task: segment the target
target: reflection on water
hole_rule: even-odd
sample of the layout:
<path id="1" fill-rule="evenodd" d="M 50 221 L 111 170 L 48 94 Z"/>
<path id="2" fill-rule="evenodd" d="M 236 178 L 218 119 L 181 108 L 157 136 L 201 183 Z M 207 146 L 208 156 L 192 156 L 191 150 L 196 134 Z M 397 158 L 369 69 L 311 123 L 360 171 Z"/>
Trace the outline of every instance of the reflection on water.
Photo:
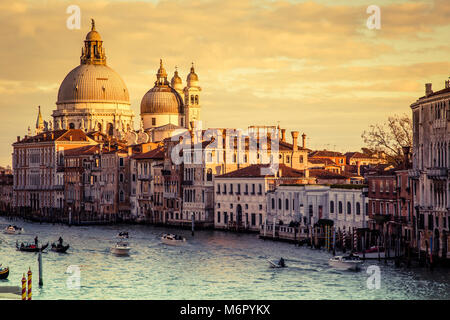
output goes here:
<path id="1" fill-rule="evenodd" d="M 259 240 L 255 234 L 237 234 L 214 231 L 197 231 L 194 238 L 187 230 L 169 230 L 187 237 L 187 244 L 181 247 L 169 246 L 160 243 L 159 236 L 168 229 L 145 226 L 110 226 L 78 227 L 33 223 L 24 223 L 20 221 L 14 223 L 25 227 L 25 235 L 0 235 L 0 263 L 11 268 L 8 281 L 1 281 L 0 285 L 20 286 L 22 275 L 30 266 L 33 273 L 33 299 L 450 299 L 450 278 L 447 270 L 398 269 L 383 262 L 365 262 L 360 272 L 347 272 L 331 269 L 328 265 L 329 253 L 297 247 L 290 244 Z M 31 242 L 37 234 L 41 243 L 56 242 L 60 235 L 71 246 L 67 254 L 60 254 L 49 251 L 43 254 L 43 288 L 38 288 L 38 275 L 37 254 L 16 251 L 14 242 Z M 110 249 L 118 232 L 123 230 L 129 231 L 132 249 L 129 257 L 118 257 L 111 254 Z M 378 264 L 381 270 L 381 289 L 368 290 L 366 268 L 371 264 Z M 81 289 L 68 289 L 66 283 L 70 274 L 65 272 L 70 265 L 79 265 L 81 272 Z M 282 256 L 289 268 L 277 269 L 270 268 L 267 259 L 278 259 Z M 0 217 L 0 228 L 4 228 L 8 221 Z"/>

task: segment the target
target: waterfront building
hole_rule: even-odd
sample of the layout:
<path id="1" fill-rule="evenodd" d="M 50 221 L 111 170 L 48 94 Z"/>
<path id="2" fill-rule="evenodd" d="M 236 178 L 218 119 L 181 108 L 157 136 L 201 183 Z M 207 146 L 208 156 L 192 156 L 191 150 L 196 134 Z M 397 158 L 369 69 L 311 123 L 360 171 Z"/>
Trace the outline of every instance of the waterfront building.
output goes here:
<path id="1" fill-rule="evenodd" d="M 373 171 L 367 175 L 367 179 L 369 200 L 369 218 L 370 216 L 369 226 L 371 230 L 379 230 L 383 235 L 387 234 L 391 235 L 400 236 L 406 241 L 411 242 L 412 238 L 412 230 L 414 226 L 412 217 L 413 201 L 408 174 L 408 166 L 395 168 L 386 170 Z"/>
<path id="2" fill-rule="evenodd" d="M 214 193 L 215 197 L 214 220 L 214 227 L 218 229 L 244 230 L 257 231 L 266 222 L 266 193 L 282 183 L 303 183 L 307 181 L 304 175 L 304 171 L 293 169 L 284 164 L 280 164 L 278 171 L 274 174 L 264 174 L 261 169 L 268 168 L 268 165 L 259 164 L 255 164 L 238 170 L 214 177 Z"/>
<path id="3" fill-rule="evenodd" d="M 278 225 L 288 225 L 292 223 L 298 224 L 302 226 L 313 226 L 322 219 L 327 219 L 332 220 L 337 231 L 352 230 L 355 228 L 366 228 L 368 219 L 368 199 L 365 193 L 364 185 L 281 185 L 267 194 L 267 212 L 268 222 L 273 224 L 273 220 Z"/>
<path id="4" fill-rule="evenodd" d="M 3 168 L 0 168 L 0 208 L 0 212 L 4 214 L 9 214 L 12 208 L 13 202 L 13 174 L 9 172 L 12 170 L 1 170 Z"/>
<path id="5" fill-rule="evenodd" d="M 55 209 L 62 210 L 64 203 L 64 152 L 71 149 L 98 144 L 86 135 L 83 130 L 79 129 L 46 131 L 34 136 L 26 136 L 22 139 L 17 136 L 17 142 L 13 143 L 13 150 L 12 159 L 14 179 L 14 205 L 19 211 L 29 213 L 37 211 L 41 214 L 47 215 L 52 213 Z"/>
<path id="6" fill-rule="evenodd" d="M 421 97 L 411 105 L 413 125 L 413 141 L 412 158 L 413 166 L 409 174 L 413 180 L 412 184 L 415 208 L 415 214 L 418 224 L 418 229 L 415 236 L 422 251 L 426 250 L 427 245 L 433 247 L 433 254 L 440 257 L 449 258 L 450 254 L 448 249 L 450 244 L 449 230 L 450 220 L 450 120 L 450 82 L 446 80 L 444 89 L 433 92 L 431 83 L 425 84 L 425 95 Z"/>
<path id="7" fill-rule="evenodd" d="M 164 148 L 161 146 L 144 153 L 134 155 L 130 160 L 130 165 L 132 169 L 131 186 L 131 201 L 135 204 L 131 207 L 135 209 L 132 215 L 139 221 L 143 221 L 153 223 L 161 223 L 163 218 L 161 209 L 156 207 L 162 205 L 163 194 L 163 190 L 157 190 L 156 187 L 163 176 L 155 174 L 155 167 L 163 164 L 164 156 Z"/>

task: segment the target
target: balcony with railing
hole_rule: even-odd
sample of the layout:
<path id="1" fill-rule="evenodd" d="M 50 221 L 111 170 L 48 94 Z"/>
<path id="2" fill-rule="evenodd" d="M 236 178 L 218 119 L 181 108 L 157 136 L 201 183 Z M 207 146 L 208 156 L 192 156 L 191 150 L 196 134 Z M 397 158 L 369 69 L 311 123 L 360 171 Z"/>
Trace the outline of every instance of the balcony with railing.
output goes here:
<path id="1" fill-rule="evenodd" d="M 428 168 L 426 173 L 428 178 L 431 179 L 443 180 L 448 178 L 448 169 L 444 167 L 435 167 L 433 168 Z"/>
<path id="2" fill-rule="evenodd" d="M 409 169 L 408 172 L 408 176 L 411 178 L 416 179 L 420 177 L 420 170 L 416 169 Z"/>
<path id="3" fill-rule="evenodd" d="M 146 180 L 150 181 L 152 180 L 152 176 L 148 173 L 140 173 L 142 174 L 138 174 L 138 180 Z"/>

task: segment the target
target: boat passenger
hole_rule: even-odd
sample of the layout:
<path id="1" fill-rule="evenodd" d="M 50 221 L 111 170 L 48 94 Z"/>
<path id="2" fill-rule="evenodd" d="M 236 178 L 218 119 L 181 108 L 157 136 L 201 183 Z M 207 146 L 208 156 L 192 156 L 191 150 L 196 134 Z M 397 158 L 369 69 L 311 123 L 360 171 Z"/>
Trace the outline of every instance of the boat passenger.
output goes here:
<path id="1" fill-rule="evenodd" d="M 278 266 L 285 267 L 285 263 L 283 258 L 281 257 L 278 264 L 280 265 Z"/>

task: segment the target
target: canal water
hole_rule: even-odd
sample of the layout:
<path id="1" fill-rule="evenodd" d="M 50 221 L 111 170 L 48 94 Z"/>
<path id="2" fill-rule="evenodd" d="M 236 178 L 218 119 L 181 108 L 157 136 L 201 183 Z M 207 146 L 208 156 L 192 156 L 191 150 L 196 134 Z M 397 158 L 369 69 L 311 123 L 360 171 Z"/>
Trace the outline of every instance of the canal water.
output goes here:
<path id="1" fill-rule="evenodd" d="M 21 235 L 0 234 L 0 264 L 10 267 L 10 275 L 7 281 L 0 280 L 0 286 L 9 285 L 20 286 L 22 276 L 30 266 L 33 273 L 33 299 L 251 299 L 450 299 L 450 279 L 448 270 L 436 269 L 432 272 L 422 269 L 395 268 L 390 262 L 387 266 L 383 261 L 364 262 L 360 272 L 338 271 L 330 268 L 327 262 L 331 255 L 324 251 L 295 246 L 291 244 L 259 240 L 255 234 L 238 234 L 216 231 L 197 231 L 193 238 L 188 230 L 174 230 L 149 226 L 106 226 L 70 227 L 62 225 L 27 223 L 20 221 L 10 222 L 0 217 L 0 229 L 11 223 L 24 227 L 25 233 Z M 41 243 L 54 242 L 61 236 L 71 246 L 67 254 L 60 254 L 50 251 L 43 253 L 43 288 L 38 288 L 38 254 L 16 251 L 15 242 L 32 242 L 37 234 Z M 109 252 L 119 231 L 129 231 L 132 249 L 129 257 L 116 257 Z M 188 238 L 184 247 L 167 246 L 160 242 L 159 237 L 163 232 L 175 232 Z M 380 267 L 380 288 L 368 289 L 367 280 L 371 275 L 366 272 L 370 264 Z M 72 264 L 80 267 L 80 287 L 70 280 L 71 275 L 67 270 Z M 284 257 L 288 268 L 270 269 L 267 259 L 278 259 Z"/>

